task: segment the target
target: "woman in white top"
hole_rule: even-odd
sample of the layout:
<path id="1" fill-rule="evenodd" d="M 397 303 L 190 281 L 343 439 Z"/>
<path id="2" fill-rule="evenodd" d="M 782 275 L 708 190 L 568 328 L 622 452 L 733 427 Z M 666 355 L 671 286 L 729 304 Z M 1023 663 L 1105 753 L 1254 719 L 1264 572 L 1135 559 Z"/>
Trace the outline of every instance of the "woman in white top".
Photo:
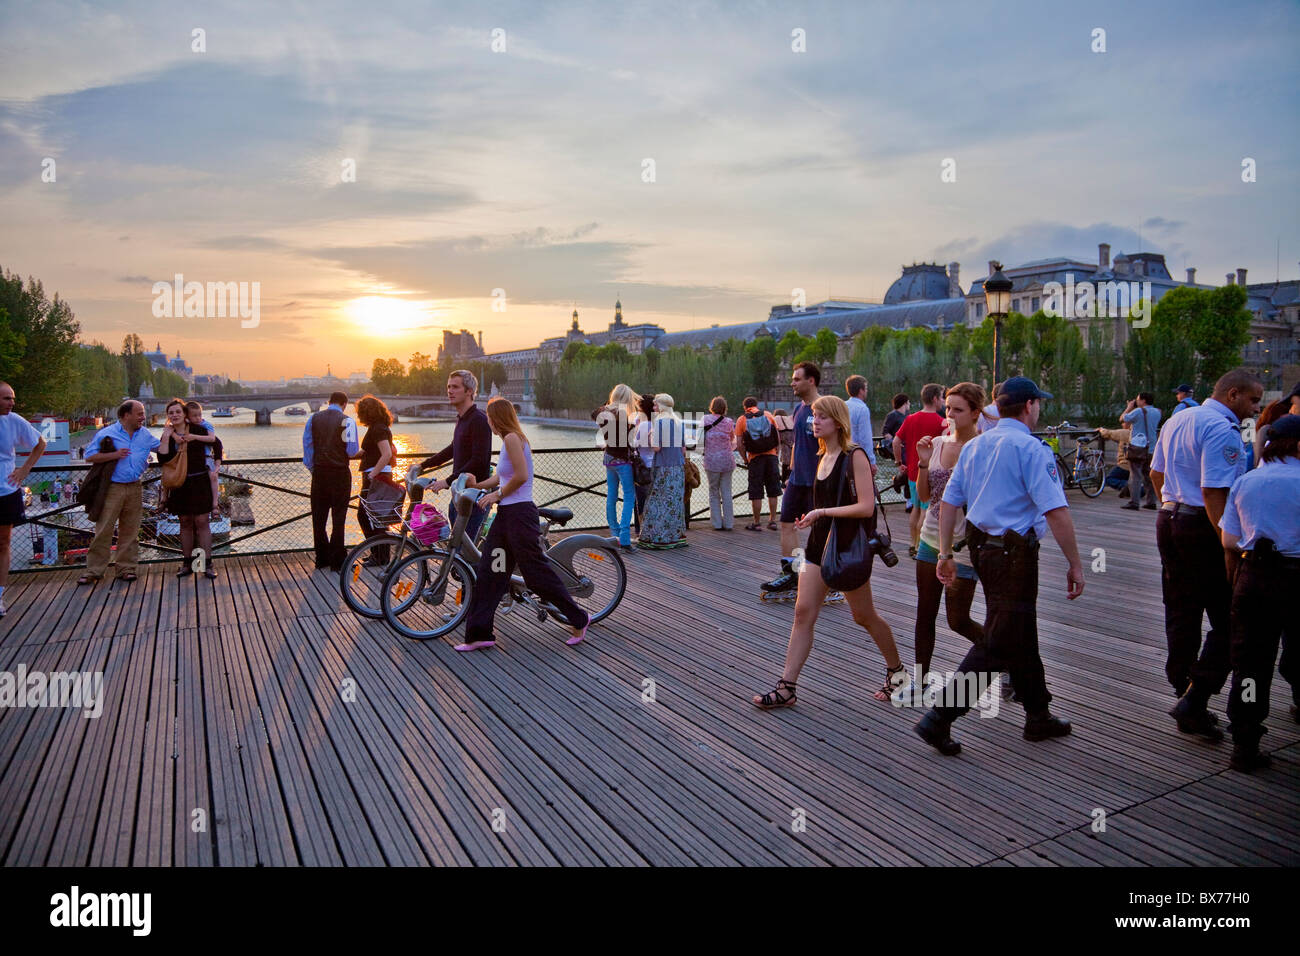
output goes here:
<path id="1" fill-rule="evenodd" d="M 561 612 L 568 621 L 571 636 L 565 643 L 574 646 L 585 639 L 590 616 L 574 603 L 562 581 L 543 553 L 539 532 L 540 515 L 532 497 L 533 467 L 530 444 L 510 401 L 498 396 L 489 401 L 486 413 L 493 432 L 503 440 L 496 473 L 470 486 L 490 492 L 478 501 L 484 509 L 497 505 L 497 514 L 483 542 L 466 623 L 466 642 L 454 647 L 455 651 L 468 652 L 492 647 L 497 643 L 493 628 L 496 609 L 508 589 L 516 565 L 528 588 Z"/>
<path id="2" fill-rule="evenodd" d="M 964 445 L 976 438 L 985 395 L 981 386 L 963 381 L 947 391 L 947 411 L 952 433 L 934 438 L 926 436 L 917 441 L 918 464 L 917 497 L 930 503 L 922 526 L 915 563 L 918 603 L 914 635 L 918 678 L 913 687 L 914 694 L 924 691 L 936 640 L 935 626 L 941 597 L 946 598 L 947 621 L 950 628 L 976 644 L 984 640 L 983 626 L 971 619 L 970 614 L 977 578 L 964 542 L 964 521 L 960 520 L 954 539 L 954 552 L 957 565 L 957 581 L 946 589 L 937 577 L 940 503 L 947 482 Z"/>

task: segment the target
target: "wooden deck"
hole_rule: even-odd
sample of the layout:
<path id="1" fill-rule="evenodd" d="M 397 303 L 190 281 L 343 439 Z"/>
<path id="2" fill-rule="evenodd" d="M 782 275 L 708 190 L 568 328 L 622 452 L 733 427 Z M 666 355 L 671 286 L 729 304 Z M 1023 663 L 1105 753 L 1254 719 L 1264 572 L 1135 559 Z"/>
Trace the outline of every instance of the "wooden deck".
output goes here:
<path id="1" fill-rule="evenodd" d="M 1106 548 L 1106 572 L 1088 574 L 1086 595 L 1072 604 L 1063 599 L 1064 563 L 1054 543 L 1044 547 L 1039 630 L 1055 711 L 1075 722 L 1072 737 L 1034 745 L 1021 739 L 1021 708 L 1007 703 L 998 719 L 964 718 L 953 731 L 966 747 L 959 758 L 943 759 L 912 734 L 919 713 L 872 701 L 884 662 L 843 604 L 825 608 L 796 708 L 763 714 L 747 702 L 752 691 L 770 689 L 782 663 L 793 607 L 759 603 L 756 585 L 776 571 L 777 532 L 691 530 L 689 549 L 632 555 L 626 602 L 580 648 L 567 648 L 560 628 L 512 615 L 497 618 L 502 642 L 494 650 L 463 657 L 445 641 L 416 644 L 350 614 L 337 596 L 335 579 L 296 554 L 221 561 L 219 581 L 176 580 L 173 566 L 146 566 L 138 583 L 77 588 L 73 572 L 17 574 L 4 594 L 10 612 L 0 623 L 0 671 L 104 671 L 107 700 L 98 720 L 67 710 L 0 708 L 0 861 L 7 865 L 717 864 L 1208 865 L 1300 863 L 1300 728 L 1288 714 L 1289 688 L 1278 677 L 1264 747 L 1274 755 L 1274 768 L 1248 776 L 1226 770 L 1230 747 L 1181 736 L 1166 712 L 1174 701 L 1163 678 L 1164 641 L 1153 513 L 1120 511 L 1111 493 L 1094 502 L 1070 494 L 1082 549 Z M 915 565 L 905 557 L 894 570 L 875 567 L 875 599 L 911 666 Z M 936 669 L 953 670 L 966 644 L 947 630 L 940 615 Z M 646 678 L 654 680 L 655 702 L 642 702 Z"/>

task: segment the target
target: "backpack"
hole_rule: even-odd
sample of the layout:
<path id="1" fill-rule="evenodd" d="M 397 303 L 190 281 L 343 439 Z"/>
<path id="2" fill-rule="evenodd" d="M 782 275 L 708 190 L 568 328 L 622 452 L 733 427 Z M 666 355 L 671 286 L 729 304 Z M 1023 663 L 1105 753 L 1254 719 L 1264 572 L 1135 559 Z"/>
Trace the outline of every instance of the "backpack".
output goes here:
<path id="1" fill-rule="evenodd" d="M 755 415 L 751 415 L 747 409 L 746 414 L 746 428 L 741 440 L 748 454 L 755 455 L 775 449 L 778 444 L 778 437 L 772 423 L 761 410 Z"/>

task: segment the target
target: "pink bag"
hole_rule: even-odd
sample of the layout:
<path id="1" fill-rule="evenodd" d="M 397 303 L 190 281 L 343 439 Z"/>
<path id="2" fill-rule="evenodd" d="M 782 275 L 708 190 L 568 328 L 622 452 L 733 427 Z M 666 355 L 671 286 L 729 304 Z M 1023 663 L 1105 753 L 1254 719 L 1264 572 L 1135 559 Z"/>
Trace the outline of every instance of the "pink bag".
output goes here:
<path id="1" fill-rule="evenodd" d="M 430 546 L 436 542 L 450 536 L 451 531 L 449 521 L 434 505 L 422 502 L 415 505 L 410 522 L 412 533 L 416 540 L 423 546 Z"/>

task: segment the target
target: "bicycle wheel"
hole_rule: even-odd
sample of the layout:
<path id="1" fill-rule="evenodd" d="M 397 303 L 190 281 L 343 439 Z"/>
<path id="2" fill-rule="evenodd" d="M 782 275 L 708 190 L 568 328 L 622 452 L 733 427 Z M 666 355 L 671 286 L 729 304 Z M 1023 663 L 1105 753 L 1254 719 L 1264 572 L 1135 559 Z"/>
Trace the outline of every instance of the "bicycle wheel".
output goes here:
<path id="1" fill-rule="evenodd" d="M 1103 456 L 1098 449 L 1081 454 L 1076 465 L 1076 482 L 1085 495 L 1092 498 L 1098 497 L 1104 488 L 1105 470 Z"/>
<path id="2" fill-rule="evenodd" d="M 582 548 L 572 555 L 571 565 L 574 572 L 585 583 L 578 589 L 570 588 L 570 598 L 590 615 L 592 624 L 598 622 L 609 616 L 622 600 L 626 589 L 626 570 L 620 554 L 615 550 L 606 546 Z"/>
<path id="3" fill-rule="evenodd" d="M 446 635 L 461 624 L 467 614 L 472 597 L 475 578 L 473 569 L 459 554 L 451 555 L 441 550 L 426 550 L 403 558 L 389 573 L 382 590 L 381 603 L 384 618 L 392 628 L 405 637 L 416 640 L 428 640 Z"/>
<path id="4" fill-rule="evenodd" d="M 1066 467 L 1064 460 L 1058 454 L 1054 456 L 1057 470 L 1057 477 L 1063 492 L 1068 491 L 1072 483 L 1072 471 Z"/>
<path id="5" fill-rule="evenodd" d="M 409 538 L 405 539 L 393 534 L 384 534 L 364 541 L 350 551 L 345 559 L 339 582 L 340 591 L 346 603 L 355 613 L 371 619 L 383 619 L 381 598 L 384 582 L 389 573 L 403 557 L 419 552 L 420 546 Z M 382 557 L 383 549 L 387 549 L 387 557 L 382 563 L 377 560 L 376 549 Z"/>

